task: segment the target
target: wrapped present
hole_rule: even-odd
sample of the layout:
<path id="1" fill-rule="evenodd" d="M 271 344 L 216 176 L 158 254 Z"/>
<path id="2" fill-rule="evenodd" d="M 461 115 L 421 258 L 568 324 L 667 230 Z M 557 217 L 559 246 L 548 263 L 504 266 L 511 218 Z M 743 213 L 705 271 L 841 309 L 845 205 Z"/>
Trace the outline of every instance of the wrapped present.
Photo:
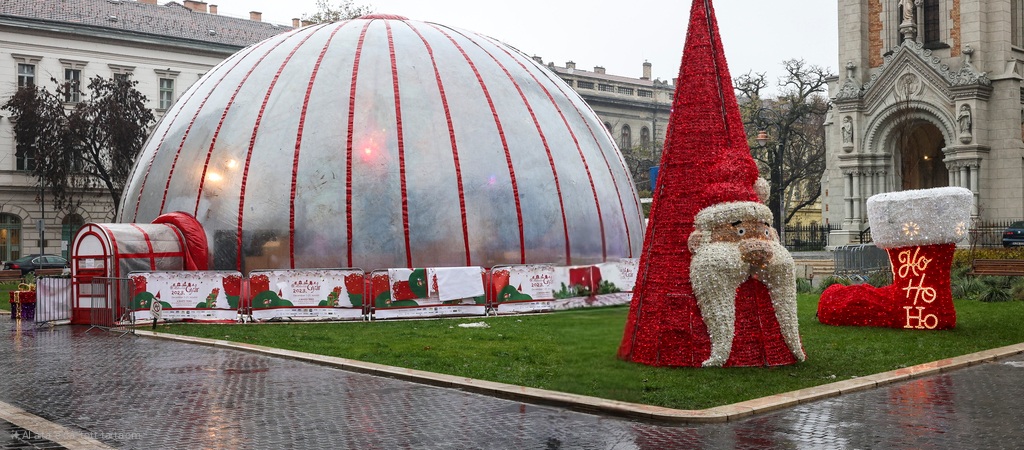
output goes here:
<path id="1" fill-rule="evenodd" d="M 29 291 L 16 291 L 16 296 L 18 300 L 18 303 L 25 304 L 32 303 L 33 305 L 36 301 L 36 292 L 33 290 Z"/>

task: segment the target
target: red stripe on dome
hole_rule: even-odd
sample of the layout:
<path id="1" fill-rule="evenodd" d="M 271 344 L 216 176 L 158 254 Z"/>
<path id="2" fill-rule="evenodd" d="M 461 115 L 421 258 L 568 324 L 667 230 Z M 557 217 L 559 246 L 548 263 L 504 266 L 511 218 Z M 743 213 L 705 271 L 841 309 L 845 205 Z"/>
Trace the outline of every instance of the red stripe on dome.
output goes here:
<path id="1" fill-rule="evenodd" d="M 349 103 L 346 151 L 346 213 L 347 235 L 347 267 L 352 267 L 353 263 L 353 230 L 352 199 L 353 149 L 355 106 L 354 106 L 358 74 L 358 69 L 366 33 L 369 26 L 372 21 L 367 21 L 360 33 L 355 53 L 351 81 Z"/>
<path id="2" fill-rule="evenodd" d="M 461 166 L 455 132 L 447 97 L 434 55 L 432 48 L 420 31 L 410 23 L 406 23 L 420 38 L 425 46 L 431 61 L 446 119 L 457 183 L 462 225 L 462 230 L 464 238 L 464 245 L 466 260 L 466 266 L 472 266 L 471 255 L 471 250 L 469 242 L 468 222 L 463 178 L 461 170 Z"/>
<path id="3" fill-rule="evenodd" d="M 288 38 L 283 38 L 263 54 L 256 63 L 251 66 L 236 88 L 225 107 L 210 143 L 203 167 L 200 179 L 195 208 L 192 215 L 198 219 L 198 211 L 204 188 L 210 161 L 218 138 L 227 116 L 231 109 L 237 96 L 245 83 L 262 61 L 275 49 L 284 43 Z M 241 259 L 237 263 L 237 269 L 241 272 Z"/>
<path id="4" fill-rule="evenodd" d="M 437 25 L 433 24 L 429 24 L 446 37 L 460 52 L 474 73 L 487 101 L 492 113 L 505 154 L 514 196 L 519 232 L 520 248 L 521 255 L 520 264 L 526 264 L 524 223 L 517 181 L 510 151 L 500 118 L 497 112 L 492 98 L 482 76 L 476 66 L 460 44 L 446 32 Z"/>
<path id="5" fill-rule="evenodd" d="M 563 232 L 565 236 L 565 253 L 567 265 L 572 265 L 571 246 L 563 197 L 557 170 L 555 164 L 551 149 L 546 136 L 532 106 L 526 96 L 521 86 L 515 79 L 505 66 L 494 55 L 467 36 L 461 33 L 459 33 L 475 44 L 491 58 L 506 75 L 519 94 L 524 105 L 527 109 L 534 124 L 546 153 L 553 177 L 559 204 L 563 226 Z M 602 238 L 602 245 L 604 241 Z"/>
<path id="6" fill-rule="evenodd" d="M 225 77 L 218 77 L 217 81 L 212 88 L 203 99 L 189 123 L 181 139 L 181 141 L 173 159 L 171 167 L 167 176 L 167 180 L 161 203 L 158 211 L 158 215 L 164 214 L 164 210 L 168 193 L 177 163 L 185 144 L 185 142 L 191 130 L 207 101 L 223 80 Z M 228 72 L 234 69 L 243 58 L 263 44 L 261 44 L 254 46 L 250 49 L 241 57 L 237 59 Z M 142 190 L 140 190 L 140 194 L 138 199 L 141 203 Z M 204 77 L 203 82 L 209 79 L 212 77 Z M 192 91 L 191 97 L 198 89 Z M 136 216 L 138 209 L 139 205 L 136 206 Z"/>
<path id="7" fill-rule="evenodd" d="M 141 182 L 133 215 L 132 222 L 137 222 L 139 209 L 141 206 L 141 201 L 147 180 L 157 155 L 167 136 L 178 116 L 184 108 L 184 105 L 188 103 L 195 94 L 211 77 L 203 77 L 195 88 L 189 90 L 189 95 L 182 102 L 176 103 L 177 107 L 173 117 L 168 122 L 163 134 L 155 147 L 153 154 L 148 163 Z M 224 65 L 233 58 L 237 58 L 235 65 L 245 56 L 238 52 L 224 62 Z M 209 96 L 215 89 L 214 87 L 203 101 L 205 103 Z M 250 52 L 260 45 L 256 45 L 247 51 Z M 219 78 L 218 84 L 223 79 Z M 166 187 L 165 189 L 165 199 L 166 197 Z M 192 128 L 190 122 L 189 128 Z"/>
<path id="8" fill-rule="evenodd" d="M 394 14 L 378 13 L 371 13 L 359 17 L 356 19 L 374 19 L 397 20 L 404 21 L 409 20 L 407 17 L 399 15 Z"/>
<path id="9" fill-rule="evenodd" d="M 153 253 L 153 245 L 150 237 L 148 233 L 135 223 L 129 224 L 142 234 L 144 242 L 146 243 L 148 252 L 141 257 L 144 258 L 149 259 L 149 270 L 153 271 L 157 269 L 155 262 L 155 256 Z M 122 255 L 120 256 L 124 257 L 127 255 Z"/>
<path id="10" fill-rule="evenodd" d="M 533 72 L 502 45 L 497 45 L 504 53 L 517 62 L 520 67 L 531 76 L 536 83 L 544 92 L 558 113 L 571 137 L 581 158 L 593 195 L 598 216 L 602 247 L 602 260 L 607 260 L 607 248 L 606 235 L 601 205 L 594 180 L 590 168 L 578 139 L 561 108 L 557 104 L 553 96 L 544 84 L 543 85 Z M 614 175 L 613 177 L 613 184 L 618 195 L 618 186 L 614 182 Z M 628 224 L 626 228 L 627 242 L 628 240 Z M 625 218 L 623 210 L 623 218 Z M 605 161 L 607 164 L 607 157 Z"/>
<path id="11" fill-rule="evenodd" d="M 323 24 L 316 30 L 307 32 L 303 38 L 292 48 L 279 67 L 267 89 L 254 124 L 245 161 L 240 188 L 238 213 L 237 218 L 237 258 L 238 270 L 241 271 L 243 252 L 243 236 L 244 208 L 249 170 L 256 141 L 267 105 L 283 71 L 297 51 L 318 31 L 329 24 Z"/>
<path id="12" fill-rule="evenodd" d="M 626 230 L 626 238 L 629 254 L 629 258 L 634 258 L 632 244 L 630 237 L 630 229 L 628 219 L 625 214 L 625 208 L 622 202 L 622 197 L 618 182 L 615 179 L 615 172 L 612 170 L 611 165 L 593 129 L 582 112 L 566 91 L 560 88 L 562 93 L 574 108 L 587 128 L 591 136 L 598 148 L 606 164 L 618 197 L 624 225 Z M 632 183 L 628 183 L 631 187 L 635 206 L 638 212 L 642 211 L 638 202 L 635 187 Z M 629 173 L 628 169 L 625 165 L 621 158 L 619 160 L 625 173 Z M 592 115 L 596 117 L 596 113 L 590 110 Z M 640 220 L 643 222 L 643 218 L 641 214 Z M 606 128 L 604 133 L 608 134 Z"/>
<path id="13" fill-rule="evenodd" d="M 292 170 L 292 176 L 290 188 L 289 233 L 290 266 L 293 270 L 296 267 L 295 262 L 295 201 L 297 189 L 297 184 L 300 152 L 307 113 L 312 90 L 320 67 L 326 53 L 338 31 L 350 22 L 346 21 L 331 32 L 318 57 L 311 74 L 305 94 L 300 115 L 296 139 Z"/>
<path id="14" fill-rule="evenodd" d="M 102 229 L 111 245 L 111 251 L 110 255 L 112 258 L 111 265 L 106 267 L 109 274 L 111 266 L 112 266 L 114 270 L 113 272 L 115 278 L 122 278 L 120 267 L 120 249 L 116 237 L 111 229 L 104 227 Z"/>
<path id="15" fill-rule="evenodd" d="M 396 128 L 399 162 L 399 167 L 404 240 L 408 268 L 413 268 L 411 249 L 407 183 L 401 105 L 401 99 L 392 29 L 389 21 L 385 21 L 392 75 L 396 120 Z"/>

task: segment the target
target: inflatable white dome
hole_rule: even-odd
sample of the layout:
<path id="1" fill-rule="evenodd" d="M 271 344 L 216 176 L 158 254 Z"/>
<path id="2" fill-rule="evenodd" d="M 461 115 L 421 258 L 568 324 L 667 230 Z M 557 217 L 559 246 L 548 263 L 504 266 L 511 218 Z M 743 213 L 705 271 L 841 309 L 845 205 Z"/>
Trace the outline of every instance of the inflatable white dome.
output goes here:
<path id="1" fill-rule="evenodd" d="M 118 222 L 149 222 L 165 212 L 181 211 L 194 215 L 208 234 L 211 269 L 232 270 L 356 267 L 366 270 L 406 267 L 485 266 L 526 263 L 587 264 L 639 256 L 644 232 L 638 197 L 621 155 L 599 119 L 578 95 L 553 73 L 515 49 L 480 34 L 388 15 L 370 15 L 355 20 L 304 27 L 245 48 L 212 69 L 179 98 L 157 125 L 136 164 L 123 197 Z"/>

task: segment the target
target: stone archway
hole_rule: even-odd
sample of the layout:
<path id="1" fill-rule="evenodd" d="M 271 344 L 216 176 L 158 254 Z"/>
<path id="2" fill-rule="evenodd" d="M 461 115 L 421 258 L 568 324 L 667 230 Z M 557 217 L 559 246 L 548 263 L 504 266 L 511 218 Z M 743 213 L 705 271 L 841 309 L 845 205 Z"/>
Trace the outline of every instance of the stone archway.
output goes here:
<path id="1" fill-rule="evenodd" d="M 895 145 L 894 159 L 897 164 L 900 181 L 897 185 L 903 190 L 944 187 L 949 185 L 949 173 L 943 160 L 944 154 L 942 150 L 946 145 L 943 134 L 938 127 L 928 121 L 917 121 L 908 126 L 905 134 L 896 140 Z"/>

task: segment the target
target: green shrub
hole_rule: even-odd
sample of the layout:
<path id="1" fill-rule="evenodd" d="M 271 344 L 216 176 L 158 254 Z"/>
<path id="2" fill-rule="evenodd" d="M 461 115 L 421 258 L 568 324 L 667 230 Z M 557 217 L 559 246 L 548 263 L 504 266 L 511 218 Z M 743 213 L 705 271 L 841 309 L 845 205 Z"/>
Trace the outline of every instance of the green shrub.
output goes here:
<path id="1" fill-rule="evenodd" d="M 1012 277 L 1011 290 L 1012 297 L 1016 300 L 1020 301 L 1024 301 L 1024 277 Z"/>
<path id="2" fill-rule="evenodd" d="M 796 288 L 798 293 L 810 293 L 814 291 L 814 288 L 812 284 L 811 280 L 806 279 L 802 278 L 796 278 Z"/>
<path id="3" fill-rule="evenodd" d="M 952 266 L 954 270 L 965 267 L 970 268 L 971 262 L 975 259 L 1017 259 L 1024 260 L 1024 247 L 1014 247 L 1012 248 L 982 248 L 968 249 L 970 248 L 956 249 L 954 254 Z"/>
<path id="4" fill-rule="evenodd" d="M 1011 291 L 1012 277 L 991 276 L 993 277 L 981 277 L 981 283 L 983 287 L 977 298 L 980 302 L 1004 302 L 1013 300 L 1013 296 Z"/>
<path id="5" fill-rule="evenodd" d="M 979 277 L 970 276 L 965 274 L 960 274 L 959 276 L 953 275 L 951 282 L 952 295 L 955 299 L 972 300 L 977 300 L 979 296 L 986 287 Z"/>
<path id="6" fill-rule="evenodd" d="M 852 284 L 849 279 L 832 275 L 829 275 L 824 278 L 818 288 L 818 293 L 822 292 L 830 286 L 836 284 L 847 286 Z"/>
<path id="7" fill-rule="evenodd" d="M 866 283 L 876 287 L 882 287 L 887 286 L 892 284 L 892 272 L 888 270 L 880 270 L 869 273 L 866 279 Z"/>

